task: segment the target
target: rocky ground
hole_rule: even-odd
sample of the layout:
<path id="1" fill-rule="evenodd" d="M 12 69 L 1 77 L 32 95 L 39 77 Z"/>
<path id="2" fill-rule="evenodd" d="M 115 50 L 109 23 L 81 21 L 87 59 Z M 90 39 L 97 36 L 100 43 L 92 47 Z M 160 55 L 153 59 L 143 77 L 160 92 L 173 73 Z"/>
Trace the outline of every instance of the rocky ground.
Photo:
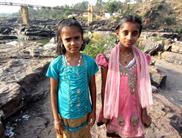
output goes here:
<path id="1" fill-rule="evenodd" d="M 29 27 L 22 26 L 16 18 L 8 20 L 3 18 L 0 21 L 0 34 L 0 138 L 4 138 L 4 133 L 7 138 L 55 138 L 55 132 L 53 126 L 53 122 L 50 103 L 49 84 L 49 80 L 45 76 L 45 72 L 48 64 L 55 56 L 55 43 L 50 43 L 45 45 L 34 42 L 43 38 L 49 39 L 55 35 L 54 30 L 58 20 L 53 20 L 35 21 L 36 28 L 30 25 Z M 150 127 L 146 129 L 146 138 L 182 138 L 182 89 L 181 85 L 182 79 L 182 34 L 169 33 L 162 34 L 158 36 L 158 32 L 149 33 L 147 31 L 141 39 L 144 43 L 140 45 L 149 46 L 149 48 L 150 54 L 160 54 L 160 58 L 155 58 L 155 66 L 163 72 L 167 76 L 166 85 L 158 89 L 159 93 L 153 93 L 154 103 L 148 110 L 152 118 L 152 123 Z M 181 27 L 181 2 L 178 0 L 169 1 L 167 0 L 162 2 L 156 1 L 147 2 L 134 8 L 130 9 L 144 17 L 144 28 L 153 29 L 151 30 L 161 29 L 161 31 L 180 31 Z M 115 27 L 117 22 L 105 20 L 91 23 L 88 29 L 93 30 L 113 30 Z M 93 138 L 107 138 L 105 134 L 105 126 L 97 127 L 95 124 L 91 131 Z M 101 105 L 100 96 L 100 73 L 96 74 L 97 82 L 97 114 Z M 155 45 L 151 40 L 150 42 L 152 36 L 157 36 L 158 42 L 159 45 Z M 162 76 L 157 74 L 153 79 L 159 84 Z M 161 42 L 163 36 L 167 37 L 167 42 L 163 41 Z M 161 53 L 161 45 L 161 44 L 163 45 Z M 84 26 L 85 30 L 88 26 Z M 8 44 L 4 44 L 7 42 L 11 42 Z"/>
<path id="2" fill-rule="evenodd" d="M 0 45 L 0 60 L 0 68 L 1 66 L 0 75 L 0 87 L 0 110 L 4 112 L 4 116 L 0 113 L 3 123 L 6 127 L 5 133 L 7 137 L 16 138 L 55 138 L 55 132 L 53 126 L 53 122 L 50 103 L 49 84 L 49 80 L 44 77 L 47 65 L 52 59 L 55 55 L 55 44 L 51 43 L 44 45 L 30 41 L 25 43 Z M 155 59 L 156 61 L 155 65 L 165 72 L 167 75 L 166 87 L 162 89 L 161 88 L 159 93 L 153 93 L 154 101 L 154 105 L 149 108 L 149 113 L 152 118 L 152 123 L 150 127 L 146 129 L 146 138 L 178 138 L 182 137 L 182 91 L 181 87 L 182 75 L 182 66 L 173 63 L 169 63 L 162 59 Z M 105 126 L 98 127 L 95 125 L 91 130 L 93 138 L 106 138 L 105 131 Z M 100 73 L 96 74 L 97 92 L 97 114 L 101 105 L 100 96 Z M 16 112 L 17 114 L 11 115 Z"/>
<path id="3" fill-rule="evenodd" d="M 19 115 L 14 118 L 11 118 L 13 121 L 16 117 L 17 122 L 14 124 L 16 128 L 14 130 L 16 138 L 50 138 L 54 138 L 55 136 L 55 132 L 53 126 L 53 122 L 50 105 L 49 84 L 49 80 L 47 79 L 38 84 L 37 91 L 44 91 L 46 94 L 40 100 L 40 101 L 33 104 L 26 110 L 24 111 Z M 154 105 L 149 108 L 149 112 L 152 118 L 152 125 L 148 128 L 146 130 L 146 138 L 180 138 L 182 135 L 182 119 L 181 114 L 182 116 L 181 108 L 180 108 L 169 101 L 165 97 L 160 94 L 154 94 Z M 105 126 L 98 127 L 95 125 L 91 130 L 93 138 L 106 138 L 105 131 Z M 98 72 L 97 76 L 97 80 L 98 92 L 97 109 L 99 109 L 100 105 L 100 92 L 100 87 L 99 89 L 100 83 L 100 75 Z M 22 117 L 27 115 L 29 117 L 26 119 Z M 162 90 L 161 93 L 163 92 Z"/>

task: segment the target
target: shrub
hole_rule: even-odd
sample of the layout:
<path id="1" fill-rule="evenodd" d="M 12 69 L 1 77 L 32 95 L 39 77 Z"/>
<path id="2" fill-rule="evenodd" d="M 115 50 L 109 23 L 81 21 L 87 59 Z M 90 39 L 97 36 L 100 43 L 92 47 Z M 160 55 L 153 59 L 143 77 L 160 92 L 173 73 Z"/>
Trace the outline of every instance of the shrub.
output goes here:
<path id="1" fill-rule="evenodd" d="M 102 53 L 103 53 L 107 50 L 112 49 L 110 48 L 114 47 L 114 45 L 116 41 L 116 36 L 112 35 L 114 34 L 103 32 L 94 32 L 92 35 L 91 41 L 88 44 L 83 52 L 84 53 L 89 55 L 94 58 L 95 58 L 97 54 Z"/>
<path id="2" fill-rule="evenodd" d="M 181 28 L 179 27 L 177 28 L 176 28 L 175 32 L 181 34 L 182 34 L 182 26 Z"/>
<path id="3" fill-rule="evenodd" d="M 164 23 L 167 25 L 177 24 L 176 23 L 176 21 L 174 17 L 167 17 L 164 19 Z"/>

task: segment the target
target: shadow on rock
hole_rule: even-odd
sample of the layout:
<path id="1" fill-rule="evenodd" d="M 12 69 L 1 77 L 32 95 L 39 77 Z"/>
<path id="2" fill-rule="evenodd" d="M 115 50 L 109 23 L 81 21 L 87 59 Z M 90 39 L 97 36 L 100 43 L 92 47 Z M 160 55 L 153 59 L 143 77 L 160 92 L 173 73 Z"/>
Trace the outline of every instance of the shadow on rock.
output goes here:
<path id="1" fill-rule="evenodd" d="M 181 117 L 177 115 L 173 115 L 170 119 L 171 119 L 170 124 L 178 131 L 180 136 L 182 137 L 182 117 Z"/>

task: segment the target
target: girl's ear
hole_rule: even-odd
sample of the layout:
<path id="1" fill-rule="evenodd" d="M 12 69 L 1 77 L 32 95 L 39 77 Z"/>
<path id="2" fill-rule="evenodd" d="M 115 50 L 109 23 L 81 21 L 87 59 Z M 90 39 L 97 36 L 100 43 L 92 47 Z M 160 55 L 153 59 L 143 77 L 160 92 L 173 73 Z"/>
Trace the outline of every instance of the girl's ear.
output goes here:
<path id="1" fill-rule="evenodd" d="M 115 33 L 116 36 L 119 37 L 119 30 L 116 30 Z"/>
<path id="2" fill-rule="evenodd" d="M 82 43 L 83 45 L 85 43 L 85 39 L 82 34 Z"/>
<path id="3" fill-rule="evenodd" d="M 82 35 L 82 46 L 84 43 L 84 37 Z"/>

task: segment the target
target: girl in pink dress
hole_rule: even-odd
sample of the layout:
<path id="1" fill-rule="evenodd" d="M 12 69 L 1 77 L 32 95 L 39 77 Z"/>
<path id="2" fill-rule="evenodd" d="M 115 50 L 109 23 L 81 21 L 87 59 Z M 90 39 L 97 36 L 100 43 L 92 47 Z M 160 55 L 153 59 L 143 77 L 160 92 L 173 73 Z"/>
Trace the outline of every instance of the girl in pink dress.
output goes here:
<path id="1" fill-rule="evenodd" d="M 141 33 L 142 29 L 142 23 L 140 19 L 136 16 L 124 16 L 121 20 L 119 24 L 116 29 L 116 34 L 120 42 L 111 50 L 112 51 L 108 59 L 104 54 L 99 54 L 96 58 L 97 64 L 101 66 L 102 86 L 101 94 L 102 102 L 102 107 L 99 116 L 98 121 L 98 125 L 105 123 L 107 130 L 107 136 L 112 137 L 133 138 L 144 137 L 144 125 L 149 126 L 151 122 L 151 118 L 147 113 L 146 107 L 153 103 L 150 79 L 148 69 L 148 65 L 150 61 L 150 57 L 141 52 L 135 45 Z"/>

